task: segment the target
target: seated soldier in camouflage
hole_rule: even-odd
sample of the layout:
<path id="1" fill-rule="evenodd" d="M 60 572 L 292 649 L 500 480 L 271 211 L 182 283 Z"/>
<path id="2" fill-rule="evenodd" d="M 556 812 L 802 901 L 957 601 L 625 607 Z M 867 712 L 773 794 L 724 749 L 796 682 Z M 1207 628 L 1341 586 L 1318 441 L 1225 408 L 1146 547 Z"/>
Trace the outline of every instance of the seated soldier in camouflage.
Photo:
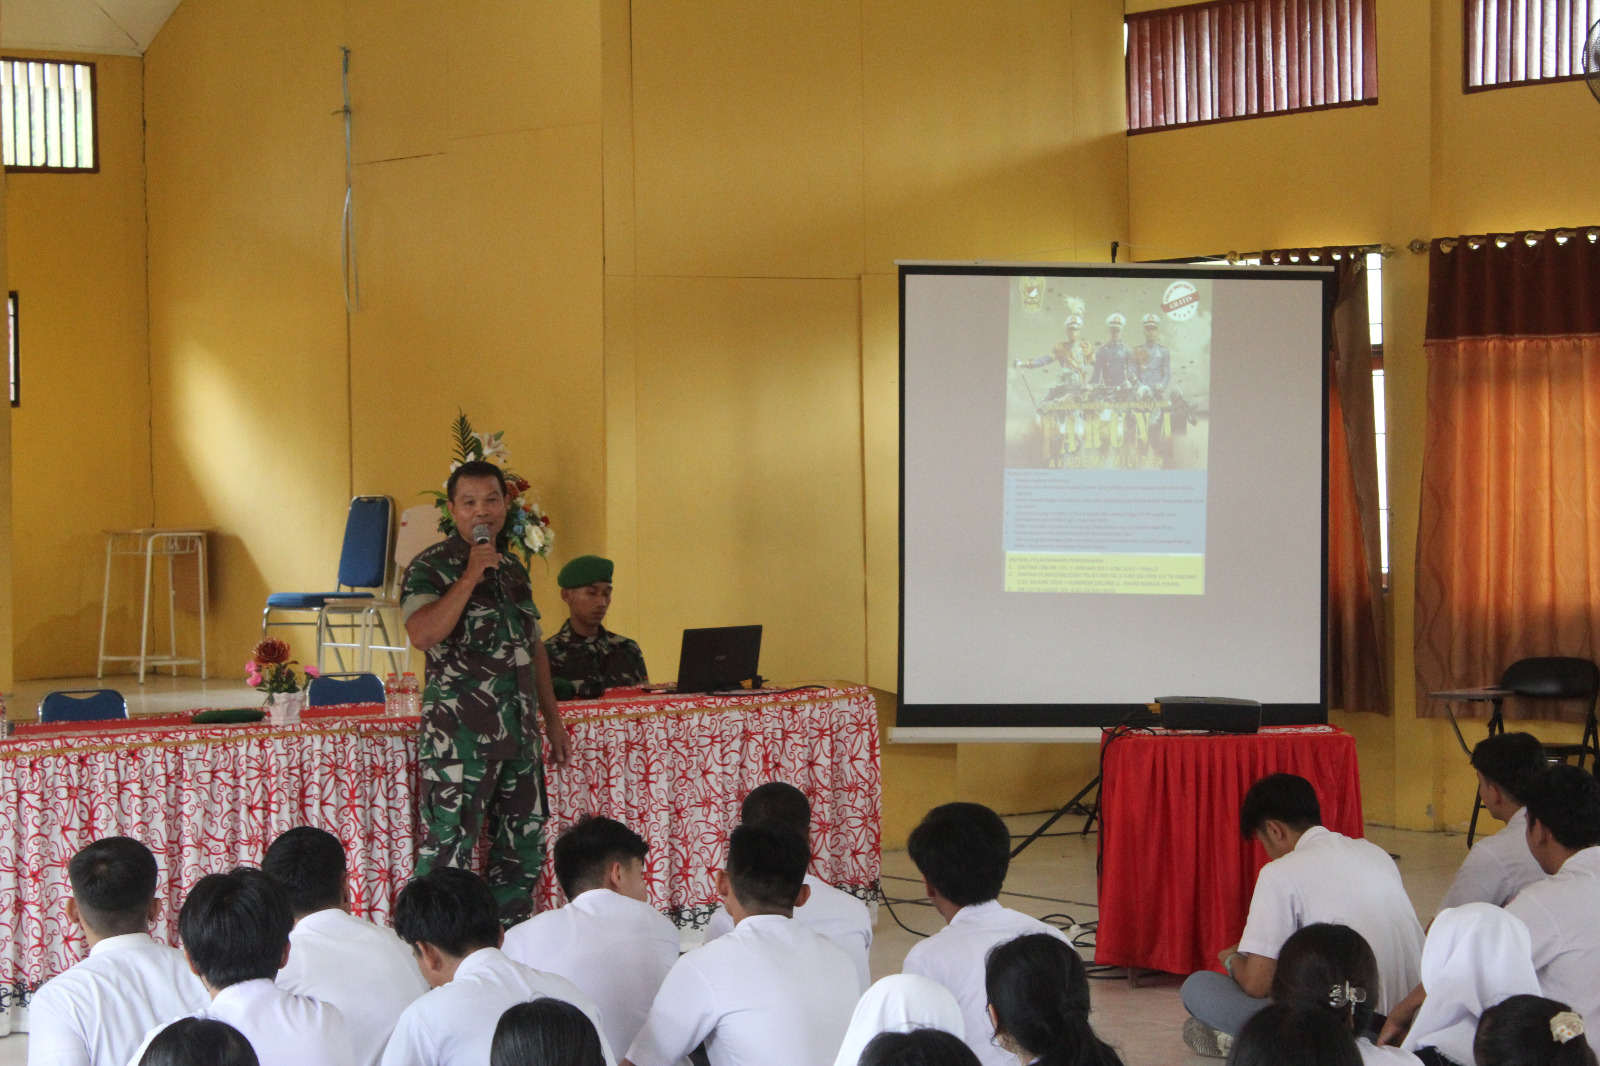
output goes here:
<path id="1" fill-rule="evenodd" d="M 636 642 L 607 630 L 601 624 L 609 608 L 612 592 L 613 562 L 598 556 L 586 555 L 571 560 L 560 570 L 557 580 L 570 617 L 545 644 L 557 697 L 565 699 L 578 695 L 585 681 L 601 690 L 647 684 L 648 676 L 641 650 Z"/>
<path id="2" fill-rule="evenodd" d="M 528 572 L 507 548 L 504 532 L 507 505 L 503 473 L 493 464 L 469 461 L 452 472 L 446 487 L 455 533 L 416 556 L 403 577 L 402 612 L 413 646 L 427 654 L 419 755 L 419 804 L 424 837 L 418 853 L 417 877 L 441 866 L 468 868 L 486 818 L 492 842 L 486 878 L 498 902 L 502 922 L 508 925 L 531 916 L 533 892 L 543 860 L 543 815 L 539 806 L 538 769 L 541 756 L 541 716 L 551 764 L 559 768 L 569 757 L 569 740 L 557 708 Z"/>

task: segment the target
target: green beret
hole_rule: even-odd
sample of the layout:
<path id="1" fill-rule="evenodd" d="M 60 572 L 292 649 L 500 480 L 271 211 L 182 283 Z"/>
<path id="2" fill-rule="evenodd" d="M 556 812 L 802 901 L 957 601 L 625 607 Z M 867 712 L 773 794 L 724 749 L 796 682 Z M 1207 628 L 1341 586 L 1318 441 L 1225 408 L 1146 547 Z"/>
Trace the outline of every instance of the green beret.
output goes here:
<path id="1" fill-rule="evenodd" d="M 559 701 L 572 700 L 576 695 L 576 687 L 571 680 L 560 677 L 553 677 L 552 682 L 553 693 Z"/>
<path id="2" fill-rule="evenodd" d="M 557 579 L 559 587 L 566 589 L 582 588 L 600 582 L 612 582 L 614 565 L 611 560 L 593 555 L 584 555 L 571 560 L 560 570 Z"/>

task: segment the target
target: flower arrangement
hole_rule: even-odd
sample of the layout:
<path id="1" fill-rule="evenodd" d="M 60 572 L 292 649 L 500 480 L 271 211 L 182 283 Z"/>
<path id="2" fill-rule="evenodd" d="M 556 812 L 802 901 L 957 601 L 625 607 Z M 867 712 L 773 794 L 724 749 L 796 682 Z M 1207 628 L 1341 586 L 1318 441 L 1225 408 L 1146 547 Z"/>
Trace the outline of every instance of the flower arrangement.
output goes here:
<path id="1" fill-rule="evenodd" d="M 507 486 L 507 514 L 504 534 L 510 547 L 518 552 L 527 565 L 534 556 L 547 557 L 551 550 L 554 535 L 549 518 L 529 493 L 530 483 L 509 469 L 509 452 L 503 440 L 504 432 L 482 433 L 474 431 L 466 415 L 460 411 L 453 425 L 454 453 L 449 468 L 451 472 L 464 463 L 471 461 L 491 462 L 501 468 Z M 456 532 L 446 491 L 430 490 L 423 494 L 433 496 L 439 513 L 439 530 L 449 536 Z"/>
<path id="2" fill-rule="evenodd" d="M 304 666 L 305 682 L 301 681 L 294 668 L 300 664 L 290 658 L 290 646 L 284 640 L 268 637 L 259 642 L 253 650 L 251 659 L 246 662 L 246 680 L 249 685 L 269 695 L 296 693 L 308 685 L 310 679 L 319 676 L 319 671 L 313 666 Z"/>

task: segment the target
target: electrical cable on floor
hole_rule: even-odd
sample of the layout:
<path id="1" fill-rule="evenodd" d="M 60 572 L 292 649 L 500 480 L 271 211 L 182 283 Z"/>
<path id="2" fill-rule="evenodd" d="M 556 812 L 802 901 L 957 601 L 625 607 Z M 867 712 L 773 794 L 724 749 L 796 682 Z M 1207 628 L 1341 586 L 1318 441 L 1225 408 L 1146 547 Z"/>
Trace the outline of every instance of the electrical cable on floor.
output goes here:
<path id="1" fill-rule="evenodd" d="M 882 898 L 882 902 L 897 925 L 904 930 L 920 938 L 925 938 L 931 935 L 911 928 L 900 919 L 894 908 L 894 902 L 916 905 L 917 901 L 901 899 L 897 901 L 884 894 Z"/>

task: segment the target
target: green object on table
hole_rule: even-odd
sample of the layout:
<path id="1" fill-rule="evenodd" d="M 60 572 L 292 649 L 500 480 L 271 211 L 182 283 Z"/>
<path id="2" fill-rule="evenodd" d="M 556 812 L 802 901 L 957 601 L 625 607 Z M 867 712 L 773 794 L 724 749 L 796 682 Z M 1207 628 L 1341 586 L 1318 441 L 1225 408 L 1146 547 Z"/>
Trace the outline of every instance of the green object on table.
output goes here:
<path id="1" fill-rule="evenodd" d="M 191 720 L 193 724 L 231 724 L 260 722 L 266 715 L 265 710 L 260 708 L 234 708 L 232 709 L 214 709 L 201 711 L 194 714 Z"/>

